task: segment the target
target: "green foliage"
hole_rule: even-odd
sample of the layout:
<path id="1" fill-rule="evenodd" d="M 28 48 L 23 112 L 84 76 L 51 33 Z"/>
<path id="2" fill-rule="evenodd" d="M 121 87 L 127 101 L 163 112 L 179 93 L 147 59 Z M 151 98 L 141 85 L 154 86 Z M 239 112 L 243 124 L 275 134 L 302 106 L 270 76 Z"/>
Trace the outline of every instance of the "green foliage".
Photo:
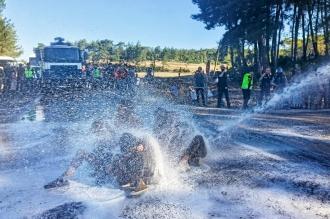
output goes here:
<path id="1" fill-rule="evenodd" d="M 196 50 L 192 49 L 188 50 L 189 49 L 162 48 L 158 46 L 154 48 L 142 46 L 139 42 L 135 44 L 131 43 L 126 44 L 122 42 L 115 44 L 110 40 L 100 40 L 88 42 L 87 40 L 83 39 L 73 43 L 81 49 L 85 50 L 89 53 L 89 57 L 90 61 L 97 62 L 118 62 L 122 61 L 133 62 L 137 64 L 144 61 L 160 61 L 164 63 L 168 62 L 172 62 L 197 63 L 204 63 L 208 60 L 214 60 L 216 56 L 216 49 L 206 49 Z"/>
<path id="2" fill-rule="evenodd" d="M 247 65 L 253 65 L 257 68 L 268 65 L 277 66 L 279 57 L 283 60 L 291 60 L 291 65 L 298 62 L 316 58 L 320 55 L 329 55 L 330 49 L 330 0 L 243 0 L 191 0 L 200 9 L 198 14 L 192 15 L 193 19 L 203 22 L 206 29 L 212 29 L 218 27 L 225 27 L 225 32 L 219 46 L 219 54 L 222 59 L 230 54 L 231 64 L 238 67 L 244 67 Z"/>
<path id="3" fill-rule="evenodd" d="M 8 19 L 1 17 L 0 18 L 0 55 L 12 56 L 13 57 L 18 57 L 22 52 L 21 48 L 18 47 L 17 42 L 17 35 L 13 25 Z"/>
<path id="4" fill-rule="evenodd" d="M 6 3 L 5 5 L 5 0 L 0 0 L 0 55 L 3 56 L 7 56 L 18 57 L 22 52 L 21 48 L 17 45 L 17 35 L 13 25 L 10 20 L 6 18 L 2 15 L 4 8 L 5 10 Z"/>

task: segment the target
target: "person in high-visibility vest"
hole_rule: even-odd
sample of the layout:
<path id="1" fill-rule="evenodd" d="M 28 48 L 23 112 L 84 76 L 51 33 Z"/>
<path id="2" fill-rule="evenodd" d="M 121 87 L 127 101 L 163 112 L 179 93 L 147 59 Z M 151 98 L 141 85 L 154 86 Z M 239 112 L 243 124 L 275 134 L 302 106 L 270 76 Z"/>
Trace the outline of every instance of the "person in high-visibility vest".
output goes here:
<path id="1" fill-rule="evenodd" d="M 100 78 L 101 77 L 101 73 L 100 69 L 96 67 L 93 72 L 93 77 L 96 78 Z"/>
<path id="2" fill-rule="evenodd" d="M 34 76 L 34 72 L 33 70 L 30 66 L 29 64 L 25 69 L 24 73 L 25 79 L 25 83 L 27 90 L 28 90 L 32 89 Z"/>
<path id="3" fill-rule="evenodd" d="M 253 87 L 253 76 L 252 72 L 245 72 L 243 76 L 242 84 L 241 87 L 243 94 L 243 109 L 247 109 L 248 107 L 248 103 L 250 99 L 251 95 L 251 91 Z"/>
<path id="4" fill-rule="evenodd" d="M 94 80 L 93 87 L 96 88 L 100 87 L 101 80 L 100 82 L 101 76 L 101 72 L 99 68 L 97 67 L 95 67 L 92 73 L 93 73 L 93 78 Z"/>

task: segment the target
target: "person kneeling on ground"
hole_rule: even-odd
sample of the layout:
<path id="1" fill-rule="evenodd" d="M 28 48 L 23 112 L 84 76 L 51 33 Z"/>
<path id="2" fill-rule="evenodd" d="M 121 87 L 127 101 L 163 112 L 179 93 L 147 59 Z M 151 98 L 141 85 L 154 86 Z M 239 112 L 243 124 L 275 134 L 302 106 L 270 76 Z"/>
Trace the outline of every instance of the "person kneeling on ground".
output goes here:
<path id="1" fill-rule="evenodd" d="M 179 154 L 178 152 L 182 151 L 181 149 L 186 147 L 186 143 L 191 141 L 188 147 L 185 151 L 183 155 L 179 155 L 180 164 L 187 164 L 193 166 L 199 166 L 200 162 L 200 159 L 205 158 L 207 154 L 207 148 L 203 136 L 199 135 L 194 136 L 192 140 L 190 140 L 193 135 L 190 134 L 194 132 L 192 127 L 185 121 L 181 121 L 179 117 L 176 113 L 168 111 L 162 108 L 158 108 L 155 113 L 155 119 L 153 131 L 157 138 L 160 143 L 165 146 L 170 154 L 175 155 Z M 174 160 L 178 160 L 178 157 L 175 157 Z"/>
<path id="2" fill-rule="evenodd" d="M 133 192 L 131 193 L 137 193 L 147 189 L 147 184 L 149 184 L 154 174 L 154 167 L 155 167 L 151 149 L 144 139 L 137 138 L 129 133 L 125 133 L 120 137 L 119 144 L 121 149 L 121 153 L 115 156 L 110 151 L 114 148 L 111 143 L 100 145 L 91 153 L 81 150 L 77 154 L 64 174 L 50 183 L 44 186 L 45 189 L 50 189 L 69 185 L 68 179 L 73 176 L 74 176 L 76 171 L 83 163 L 85 161 L 93 168 L 94 172 L 92 175 L 98 177 L 104 175 L 102 183 L 111 182 L 111 178 L 115 180 L 119 186 L 124 187 L 132 186 Z M 104 152 L 105 151 L 104 147 L 108 148 L 107 153 L 98 153 L 98 149 L 102 146 Z"/>
<path id="3" fill-rule="evenodd" d="M 204 139 L 203 138 L 201 135 L 198 135 L 194 137 L 194 138 L 187 149 L 185 151 L 180 160 L 179 164 L 183 166 L 188 166 L 186 165 L 193 166 L 200 166 L 201 162 L 200 164 L 201 159 L 206 157 L 207 153 L 207 150 Z"/>

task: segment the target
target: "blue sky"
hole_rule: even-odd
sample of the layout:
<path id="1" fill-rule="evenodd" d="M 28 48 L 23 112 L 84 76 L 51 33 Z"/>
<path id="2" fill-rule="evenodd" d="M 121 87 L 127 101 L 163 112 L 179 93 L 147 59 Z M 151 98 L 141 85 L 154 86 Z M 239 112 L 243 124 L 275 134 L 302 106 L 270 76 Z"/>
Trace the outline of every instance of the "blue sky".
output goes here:
<path id="1" fill-rule="evenodd" d="M 39 42 L 48 44 L 57 36 L 61 36 L 68 40 L 73 41 L 85 38 L 86 40 L 106 39 L 110 39 L 115 41 L 132 42 L 140 41 L 142 45 L 182 48 L 215 48 L 221 36 L 221 29 L 217 29 L 209 31 L 205 30 L 202 23 L 191 19 L 191 15 L 198 12 L 198 8 L 192 4 L 191 0 L 95 0 L 91 1 L 75 0 L 7 0 L 7 7 L 4 15 L 13 21 L 19 38 L 19 43 L 22 47 L 24 51 L 23 58 L 27 58 L 33 54 L 32 49 Z"/>

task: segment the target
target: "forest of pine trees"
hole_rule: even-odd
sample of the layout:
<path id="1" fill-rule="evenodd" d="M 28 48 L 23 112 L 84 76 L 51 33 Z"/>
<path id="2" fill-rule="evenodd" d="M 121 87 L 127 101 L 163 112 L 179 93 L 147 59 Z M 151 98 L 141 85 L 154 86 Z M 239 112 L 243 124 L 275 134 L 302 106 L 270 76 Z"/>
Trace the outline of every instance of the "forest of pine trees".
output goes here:
<path id="1" fill-rule="evenodd" d="M 315 59 L 322 55 L 329 55 L 330 37 L 329 33 L 330 15 L 330 0 L 224 0 L 192 0 L 200 9 L 199 13 L 192 16 L 192 18 L 204 23 L 207 29 L 219 27 L 224 27 L 226 31 L 222 39 L 219 44 L 219 53 L 220 57 L 229 56 L 232 65 L 236 67 L 253 66 L 260 69 L 263 66 L 269 66 L 276 67 L 283 64 L 291 66 L 297 63 L 305 63 L 306 61 Z"/>

